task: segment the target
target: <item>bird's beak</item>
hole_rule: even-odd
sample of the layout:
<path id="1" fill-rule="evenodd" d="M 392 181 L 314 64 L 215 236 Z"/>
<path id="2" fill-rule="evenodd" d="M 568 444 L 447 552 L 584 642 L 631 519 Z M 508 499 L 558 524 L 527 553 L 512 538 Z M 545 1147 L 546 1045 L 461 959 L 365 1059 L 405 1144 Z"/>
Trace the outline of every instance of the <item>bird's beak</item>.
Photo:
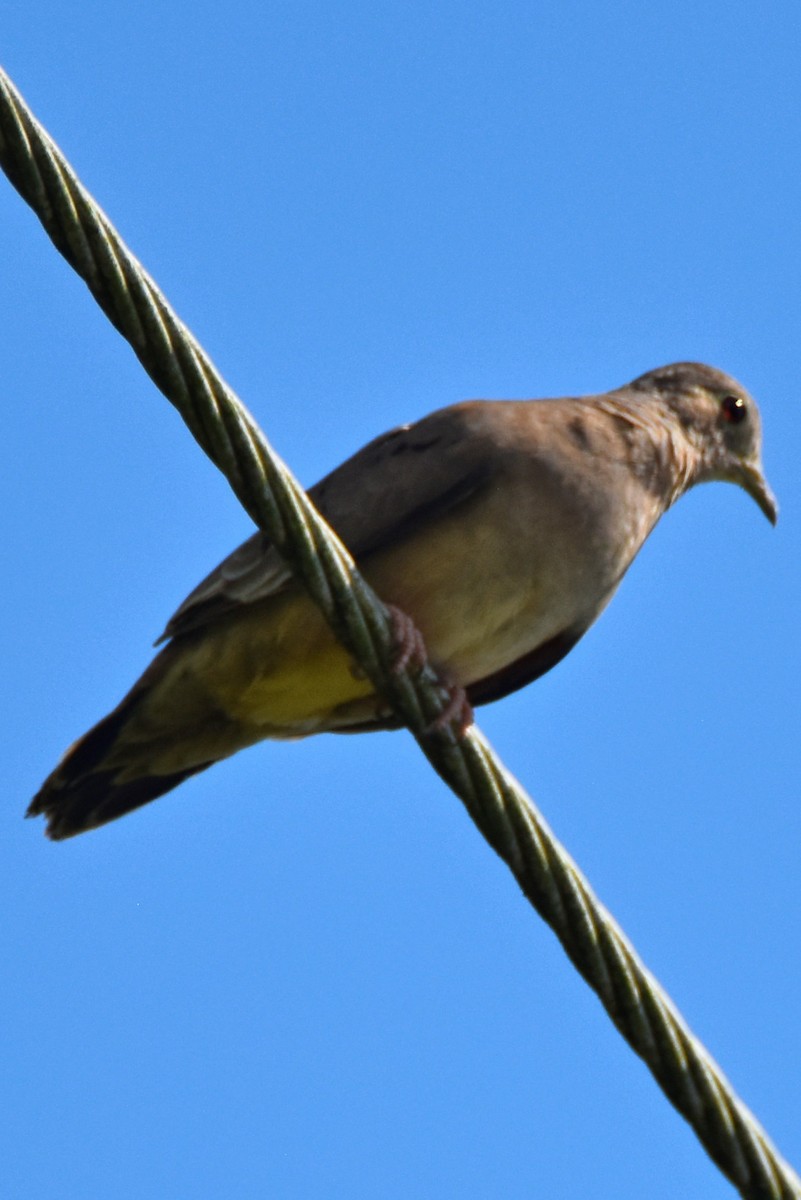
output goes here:
<path id="1" fill-rule="evenodd" d="M 759 506 L 772 525 L 776 525 L 778 517 L 778 503 L 764 476 L 762 469 L 759 464 L 743 463 L 741 476 L 738 481 Z"/>

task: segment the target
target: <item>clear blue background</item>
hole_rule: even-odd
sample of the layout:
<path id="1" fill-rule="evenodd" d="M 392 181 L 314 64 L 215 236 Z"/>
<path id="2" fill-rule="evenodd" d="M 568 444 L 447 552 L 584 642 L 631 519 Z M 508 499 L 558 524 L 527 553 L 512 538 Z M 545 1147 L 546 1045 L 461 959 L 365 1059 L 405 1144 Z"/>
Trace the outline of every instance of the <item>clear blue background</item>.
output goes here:
<path id="1" fill-rule="evenodd" d="M 801 11 L 796 3 L 402 2 L 26 3 L 4 14 L 3 64 L 86 183 L 305 484 L 383 429 L 461 397 L 554 395 L 608 389 L 671 359 L 704 359 L 739 376 L 763 405 L 766 468 L 783 507 L 775 532 L 743 493 L 721 484 L 697 489 L 662 522 L 598 626 L 551 676 L 480 714 L 482 726 L 782 1151 L 801 1164 L 801 920 L 799 690 Z M 404 733 L 256 747 L 140 813 L 68 844 L 50 845 L 21 813 L 66 745 L 113 705 L 149 660 L 150 644 L 189 588 L 250 530 L 237 502 L 10 187 L 0 190 L 3 805 L 1 810 L 2 1192 L 15 1200 L 260 1198 L 725 1197 L 733 1195 L 465 815 Z"/>

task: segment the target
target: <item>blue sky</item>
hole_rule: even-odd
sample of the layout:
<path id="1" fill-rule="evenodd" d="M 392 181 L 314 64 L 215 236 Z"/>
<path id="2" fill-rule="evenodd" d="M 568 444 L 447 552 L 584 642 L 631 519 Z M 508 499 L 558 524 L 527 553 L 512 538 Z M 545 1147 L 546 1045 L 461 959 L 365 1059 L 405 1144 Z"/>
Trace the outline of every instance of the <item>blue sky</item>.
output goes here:
<path id="1" fill-rule="evenodd" d="M 783 506 L 776 531 L 737 489 L 709 485 L 684 498 L 657 529 L 606 614 L 564 664 L 530 688 L 480 713 L 481 725 L 781 1150 L 801 1165 L 801 902 L 799 550 L 801 11 L 790 3 L 439 3 L 82 4 L 30 2 L 5 16 L 3 64 L 91 190 L 305 484 L 382 430 L 464 396 L 540 396 L 603 390 L 672 359 L 703 359 L 734 373 L 761 401 L 767 472 Z M 16 1200 L 385 1197 L 727 1197 L 734 1194 L 619 1036 L 509 876 L 404 733 L 260 746 L 206 773 L 137 815 L 61 846 L 20 816 L 65 746 L 117 702 L 149 660 L 151 643 L 186 592 L 250 530 L 236 501 L 8 184 L 0 187 L 2 429 L 4 748 L 0 853 L 4 1192 Z"/>

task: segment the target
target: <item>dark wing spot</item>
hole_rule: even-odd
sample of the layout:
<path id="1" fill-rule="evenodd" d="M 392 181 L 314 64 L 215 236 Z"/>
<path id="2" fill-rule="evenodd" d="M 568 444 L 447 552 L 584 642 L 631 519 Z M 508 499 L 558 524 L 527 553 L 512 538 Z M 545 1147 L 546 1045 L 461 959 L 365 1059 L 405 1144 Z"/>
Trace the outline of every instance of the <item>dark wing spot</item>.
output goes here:
<path id="1" fill-rule="evenodd" d="M 572 418 L 568 425 L 568 430 L 575 443 L 583 450 L 590 450 L 591 443 L 585 420 L 583 416 L 577 416 Z"/>

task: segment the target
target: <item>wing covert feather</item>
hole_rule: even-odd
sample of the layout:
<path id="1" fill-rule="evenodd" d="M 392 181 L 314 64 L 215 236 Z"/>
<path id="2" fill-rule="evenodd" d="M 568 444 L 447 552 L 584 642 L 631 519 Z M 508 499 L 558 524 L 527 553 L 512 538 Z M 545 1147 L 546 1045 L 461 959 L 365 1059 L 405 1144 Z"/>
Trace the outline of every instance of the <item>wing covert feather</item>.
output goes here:
<path id="1" fill-rule="evenodd" d="M 468 498 L 492 477 L 493 448 L 486 436 L 478 435 L 469 417 L 477 402 L 467 402 L 434 413 L 412 425 L 399 426 L 368 444 L 308 491 L 320 512 L 340 536 L 358 562 L 392 542 L 399 542 Z M 242 544 L 196 587 L 174 614 L 159 641 L 191 632 L 235 608 L 277 595 L 293 581 L 292 573 L 265 533 L 259 531 Z"/>

